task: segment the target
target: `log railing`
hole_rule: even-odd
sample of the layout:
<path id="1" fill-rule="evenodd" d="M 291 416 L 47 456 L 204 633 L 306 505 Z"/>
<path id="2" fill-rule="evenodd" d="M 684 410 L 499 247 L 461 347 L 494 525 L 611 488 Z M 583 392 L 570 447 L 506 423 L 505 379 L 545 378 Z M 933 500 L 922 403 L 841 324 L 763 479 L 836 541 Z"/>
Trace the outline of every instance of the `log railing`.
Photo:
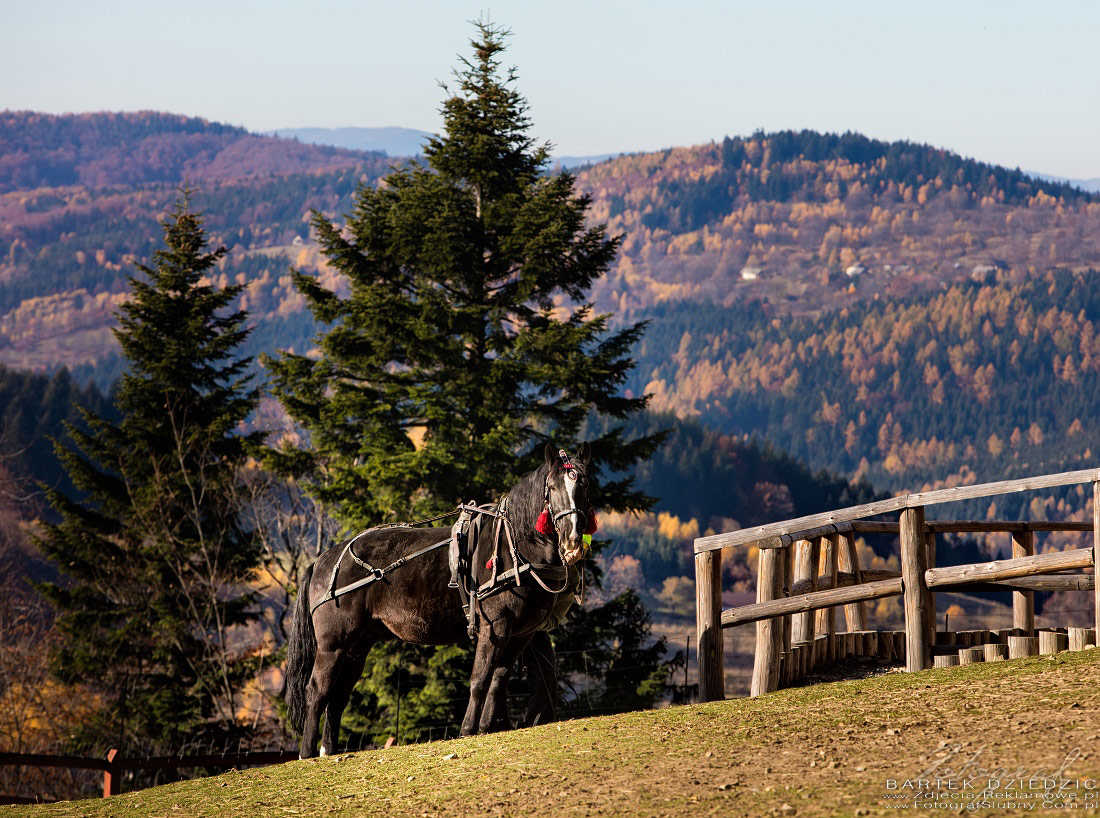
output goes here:
<path id="1" fill-rule="evenodd" d="M 777 689 L 781 654 L 793 656 L 791 643 L 822 653 L 813 643 L 825 636 L 824 650 L 831 656 L 836 650 L 833 637 L 833 608 L 843 606 L 849 636 L 866 632 L 863 602 L 883 597 L 902 595 L 905 609 L 904 656 L 907 671 L 931 667 L 935 630 L 934 590 L 1012 590 L 1014 627 L 1027 638 L 1035 636 L 1033 596 L 1035 590 L 1092 590 L 1095 632 L 1100 633 L 1100 469 L 1078 471 L 904 495 L 877 502 L 695 539 L 698 662 L 701 700 L 724 699 L 722 629 L 750 622 L 757 622 L 757 643 L 752 684 L 753 696 Z M 925 506 L 1009 493 L 1088 483 L 1093 485 L 1093 520 L 1089 522 L 1003 521 L 924 521 Z M 1012 535 L 1012 559 L 962 566 L 936 567 L 936 534 L 1008 532 Z M 721 607 L 721 549 L 754 544 L 759 550 L 757 603 L 723 611 Z M 901 573 L 861 571 L 855 551 L 856 533 L 899 534 L 901 545 Z M 1034 532 L 1093 531 L 1092 547 L 1039 555 L 1034 555 Z M 863 519 L 891 512 L 899 512 L 898 522 Z M 1086 573 L 1065 573 L 1084 568 Z"/>

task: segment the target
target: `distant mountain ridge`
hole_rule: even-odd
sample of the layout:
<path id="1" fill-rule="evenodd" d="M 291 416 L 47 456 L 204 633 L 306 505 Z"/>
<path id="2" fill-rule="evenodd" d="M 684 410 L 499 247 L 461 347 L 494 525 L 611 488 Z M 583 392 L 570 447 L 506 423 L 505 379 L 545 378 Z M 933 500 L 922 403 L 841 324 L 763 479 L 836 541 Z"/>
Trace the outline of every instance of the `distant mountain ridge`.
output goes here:
<path id="1" fill-rule="evenodd" d="M 1027 171 L 1028 174 L 1044 180 L 1062 184 L 1067 184 L 1085 191 L 1096 193 L 1100 193 L 1100 177 L 1096 177 L 1084 179 L 1064 177 L 1031 171 Z"/>
<path id="2" fill-rule="evenodd" d="M 307 127 L 303 128 L 283 128 L 264 134 L 319 145 L 323 145 L 355 150 L 384 152 L 388 157 L 411 157 L 421 155 L 424 142 L 433 136 L 431 132 L 401 127 L 340 127 L 336 128 Z M 552 166 L 568 169 L 595 164 L 623 154 L 619 152 L 585 156 L 553 156 Z"/>
<path id="3" fill-rule="evenodd" d="M 405 157 L 419 155 L 422 151 L 422 144 L 433 135 L 429 132 L 403 127 L 341 127 L 335 128 L 307 127 L 303 128 L 284 128 L 269 132 L 265 135 L 300 141 L 307 144 L 331 146 L 352 150 L 381 152 L 391 157 Z"/>

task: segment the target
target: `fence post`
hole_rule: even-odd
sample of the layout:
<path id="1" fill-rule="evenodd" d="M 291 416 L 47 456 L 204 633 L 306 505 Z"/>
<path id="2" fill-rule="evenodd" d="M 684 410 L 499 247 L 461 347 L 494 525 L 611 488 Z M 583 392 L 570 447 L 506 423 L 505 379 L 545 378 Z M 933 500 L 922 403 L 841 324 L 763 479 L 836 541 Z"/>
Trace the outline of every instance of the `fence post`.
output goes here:
<path id="1" fill-rule="evenodd" d="M 792 545 L 794 568 L 791 596 L 804 594 L 816 590 L 815 581 L 817 570 L 817 545 L 808 540 L 800 540 Z M 802 612 L 794 615 L 792 619 L 792 644 L 812 641 L 814 635 L 812 630 L 814 617 L 812 612 Z"/>
<path id="2" fill-rule="evenodd" d="M 821 538 L 820 545 L 822 560 L 821 574 L 827 580 L 828 588 L 836 588 L 838 568 L 837 557 L 837 535 L 830 536 Z M 827 639 L 826 650 L 826 661 L 833 661 L 835 657 L 835 608 L 831 607 L 817 610 L 815 632 L 817 636 L 825 635 Z"/>
<path id="3" fill-rule="evenodd" d="M 1012 595 L 1013 605 L 1013 628 L 1023 636 L 1034 636 L 1034 591 L 1013 591 Z M 1016 558 L 1034 555 L 1034 534 L 1030 531 L 1012 533 L 1012 557 Z"/>
<path id="4" fill-rule="evenodd" d="M 937 611 L 934 593 L 929 588 L 927 592 L 928 622 L 929 626 L 927 636 L 928 644 L 933 647 L 936 643 Z M 926 569 L 936 568 L 937 534 L 928 530 L 925 534 L 926 560 Z"/>
<path id="5" fill-rule="evenodd" d="M 778 689 L 779 662 L 782 635 L 780 631 L 783 625 L 782 616 L 756 622 L 756 641 L 753 672 L 750 692 L 752 696 L 758 696 Z M 764 602 L 781 597 L 783 583 L 781 549 L 761 549 L 758 554 L 757 601 Z"/>
<path id="6" fill-rule="evenodd" d="M 913 672 L 929 667 L 930 647 L 928 640 L 929 626 L 929 614 L 927 603 L 929 593 L 925 579 L 926 559 L 924 511 L 923 507 L 905 508 L 900 516 L 901 562 L 906 635 L 906 671 Z"/>
<path id="7" fill-rule="evenodd" d="M 861 577 L 857 553 L 855 546 L 855 537 L 854 532 L 848 531 L 839 535 L 837 548 L 839 572 L 850 574 L 853 580 L 853 584 L 861 584 Z M 866 623 L 863 602 L 856 602 L 845 605 L 844 609 L 846 624 L 846 628 L 848 632 L 862 631 L 866 629 Z"/>
<path id="8" fill-rule="evenodd" d="M 1094 609 L 1094 627 L 1097 638 L 1100 638 L 1100 480 L 1093 483 L 1094 494 L 1093 501 L 1093 531 L 1094 535 L 1093 552 L 1093 569 L 1094 587 L 1093 591 Z"/>
<path id="9" fill-rule="evenodd" d="M 721 625 L 721 550 L 712 550 L 695 554 L 697 623 L 697 652 L 700 701 L 715 701 L 724 699 L 723 637 Z"/>
<path id="10" fill-rule="evenodd" d="M 782 578 L 779 593 L 779 598 L 789 598 L 792 594 L 792 590 L 794 582 L 794 545 L 789 545 L 780 549 L 781 571 Z M 793 648 L 792 632 L 793 628 L 793 616 L 789 614 L 784 616 L 781 640 L 781 654 L 788 654 L 792 652 Z"/>
<path id="11" fill-rule="evenodd" d="M 119 752 L 117 749 L 113 748 L 107 752 L 106 759 L 107 765 L 104 770 L 103 783 L 103 798 L 119 794 L 121 785 L 121 770 L 117 759 Z"/>

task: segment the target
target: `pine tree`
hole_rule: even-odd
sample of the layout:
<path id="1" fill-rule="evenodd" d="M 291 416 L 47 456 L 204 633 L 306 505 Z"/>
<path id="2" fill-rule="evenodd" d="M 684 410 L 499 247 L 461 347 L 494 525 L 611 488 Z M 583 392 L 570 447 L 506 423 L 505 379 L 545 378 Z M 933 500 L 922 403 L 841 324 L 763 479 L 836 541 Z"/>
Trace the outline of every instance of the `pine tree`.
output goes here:
<path id="1" fill-rule="evenodd" d="M 427 142 L 426 165 L 411 163 L 390 173 L 379 187 L 361 189 L 343 227 L 315 212 L 313 225 L 329 264 L 347 278 L 351 293 L 343 298 L 307 275 L 294 274 L 294 282 L 325 329 L 318 341 L 321 357 L 287 354 L 269 362 L 275 395 L 308 433 L 310 450 L 284 450 L 278 467 L 311 474 L 316 496 L 352 527 L 446 511 L 464 499 L 494 497 L 537 463 L 544 440 L 573 441 L 591 411 L 622 419 L 645 407 L 646 399 L 618 394 L 633 363 L 628 354 L 644 329 L 638 324 L 610 332 L 608 315 L 597 315 L 583 301 L 593 281 L 608 269 L 620 243 L 601 226 L 585 227 L 589 198 L 576 195 L 571 174 L 545 175 L 550 148 L 528 136 L 527 101 L 514 89 L 515 69 L 502 74 L 499 61 L 505 32 L 483 22 L 472 45 L 475 57 L 456 72 L 458 91 L 443 103 L 444 133 Z M 616 428 L 592 443 L 598 466 L 619 472 L 653 451 L 657 438 L 626 442 Z M 602 507 L 621 509 L 644 507 L 649 499 L 632 490 L 629 480 L 603 480 L 597 500 Z"/>
<path id="2" fill-rule="evenodd" d="M 410 163 L 394 169 L 377 188 L 363 187 L 343 226 L 315 212 L 312 224 L 329 265 L 347 278 L 347 297 L 325 288 L 314 278 L 297 272 L 293 279 L 323 330 L 317 340 L 320 356 L 288 354 L 267 362 L 275 394 L 303 431 L 307 446 L 274 452 L 269 460 L 277 470 L 305 477 L 315 497 L 351 529 L 447 511 L 463 500 L 491 501 L 539 462 L 545 441 L 572 446 L 593 417 L 605 420 L 592 443 L 593 500 L 600 509 L 646 509 L 653 500 L 635 489 L 627 471 L 661 444 L 662 433 L 627 440 L 622 423 L 645 407 L 648 398 L 621 395 L 644 324 L 614 329 L 584 301 L 593 282 L 607 271 L 620 245 L 601 225 L 585 226 L 589 197 L 576 194 L 570 173 L 546 174 L 550 147 L 531 138 L 527 102 L 515 88 L 516 71 L 501 69 L 505 30 L 479 22 L 470 58 L 456 72 L 457 90 L 443 102 L 443 132 L 425 145 L 426 164 Z M 465 651 L 449 654 L 446 664 L 430 651 L 404 646 L 401 686 L 440 692 L 435 699 L 421 694 L 414 709 L 436 723 L 447 697 L 445 678 L 462 677 Z M 382 644 L 371 653 L 374 670 L 356 689 L 349 720 L 374 739 L 394 725 L 385 687 L 397 672 L 394 649 Z M 416 714 L 403 713 L 402 733 L 416 726 Z"/>
<path id="3" fill-rule="evenodd" d="M 255 438 L 238 434 L 238 427 L 258 401 L 247 374 L 250 360 L 235 353 L 247 335 L 244 312 L 231 309 L 241 287 L 218 288 L 204 281 L 226 249 L 207 252 L 201 217 L 191 211 L 186 189 L 164 225 L 165 248 L 156 252 L 153 266 L 136 265 L 140 275 L 130 276 L 131 298 L 121 306 L 115 335 L 130 366 L 116 389 L 117 424 L 85 411 L 86 431 L 66 425 L 73 447 L 55 443 L 58 456 L 81 495 L 73 498 L 52 489 L 47 495 L 61 522 L 47 526 L 37 544 L 56 564 L 64 579 L 42 587 L 55 607 L 64 644 L 51 658 L 53 671 L 63 682 L 86 682 L 102 693 L 102 708 L 86 739 L 166 747 L 236 731 L 237 693 L 249 666 L 230 644 L 235 630 L 255 617 L 254 596 L 246 584 L 259 560 L 258 548 L 251 533 L 242 525 L 236 490 L 237 472 Z"/>

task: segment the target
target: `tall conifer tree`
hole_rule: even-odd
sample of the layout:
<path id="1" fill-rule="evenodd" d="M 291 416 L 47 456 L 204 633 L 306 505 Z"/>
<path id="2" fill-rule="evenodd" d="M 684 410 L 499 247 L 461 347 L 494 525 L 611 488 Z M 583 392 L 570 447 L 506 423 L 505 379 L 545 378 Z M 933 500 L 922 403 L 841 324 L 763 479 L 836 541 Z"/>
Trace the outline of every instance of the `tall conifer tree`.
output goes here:
<path id="1" fill-rule="evenodd" d="M 48 496 L 61 521 L 47 526 L 38 545 L 59 567 L 64 580 L 43 587 L 56 609 L 64 643 L 51 662 L 61 680 L 87 682 L 104 695 L 99 722 L 90 726 L 88 738 L 143 745 L 173 746 L 236 731 L 237 692 L 248 668 L 231 645 L 232 630 L 254 618 L 254 597 L 246 584 L 259 560 L 258 544 L 241 521 L 235 482 L 249 444 L 258 441 L 238 434 L 238 427 L 256 404 L 257 392 L 248 382 L 249 359 L 236 355 L 247 334 L 244 312 L 231 309 L 241 287 L 219 288 L 205 281 L 226 249 L 207 252 L 201 217 L 190 210 L 187 190 L 164 223 L 165 248 L 156 252 L 152 266 L 137 264 L 139 275 L 130 276 L 131 298 L 121 306 L 116 336 L 130 367 L 117 388 L 118 424 L 85 412 L 88 431 L 66 426 L 75 447 L 55 446 L 80 496 L 76 499 L 52 490 Z"/>
<path id="2" fill-rule="evenodd" d="M 505 31 L 480 22 L 472 56 L 456 74 L 458 90 L 443 103 L 443 132 L 425 145 L 426 164 L 412 163 L 392 171 L 378 188 L 362 188 L 344 226 L 315 213 L 313 225 L 329 264 L 346 277 L 351 292 L 344 298 L 299 272 L 293 279 L 324 329 L 318 340 L 320 357 L 286 354 L 269 362 L 276 396 L 310 435 L 307 450 L 285 450 L 274 459 L 282 469 L 311 474 L 316 496 L 352 527 L 445 511 L 464 499 L 490 500 L 538 462 L 544 440 L 572 442 L 591 412 L 622 419 L 646 406 L 646 397 L 622 397 L 620 388 L 633 363 L 628 354 L 644 329 L 640 324 L 609 332 L 608 320 L 583 302 L 592 284 L 612 263 L 620 240 L 608 237 L 603 226 L 585 226 L 589 198 L 576 195 L 570 173 L 546 175 L 550 148 L 529 136 L 528 104 L 515 88 L 516 70 L 501 71 Z M 658 438 L 626 442 L 616 426 L 592 445 L 598 469 L 621 471 L 651 452 Z M 632 489 L 629 480 L 602 480 L 597 499 L 601 507 L 622 510 L 647 506 L 648 499 Z"/>
<path id="3" fill-rule="evenodd" d="M 585 426 L 607 430 L 592 441 L 594 485 L 591 497 L 598 507 L 620 510 L 648 508 L 652 500 L 634 489 L 626 471 L 660 444 L 662 434 L 627 440 L 619 423 L 645 407 L 648 398 L 622 396 L 622 385 L 633 364 L 630 353 L 645 327 L 639 324 L 615 330 L 584 301 L 593 282 L 607 271 L 620 243 L 601 226 L 586 226 L 589 197 L 577 195 L 570 173 L 547 174 L 550 147 L 531 138 L 527 101 L 515 90 L 516 72 L 500 68 L 506 31 L 479 22 L 472 56 L 456 71 L 457 89 L 443 102 L 443 132 L 425 145 L 426 162 L 395 168 L 377 188 L 362 187 L 344 225 L 314 213 L 313 225 L 329 265 L 344 275 L 350 288 L 346 297 L 325 288 L 313 277 L 295 273 L 294 281 L 323 330 L 317 340 L 320 356 L 287 354 L 268 362 L 275 394 L 306 433 L 306 445 L 271 454 L 276 470 L 306 477 L 315 496 L 350 529 L 443 512 L 464 500 L 491 501 L 541 460 L 544 441 L 573 445 Z M 418 735 L 420 726 L 461 718 L 463 648 L 424 649 L 379 645 L 372 652 L 371 671 L 357 687 L 344 725 L 377 741 L 396 730 L 393 681 L 400 672 L 402 689 L 418 691 L 402 701 L 400 736 Z M 585 424 L 593 415 L 604 418 L 601 424 Z"/>

